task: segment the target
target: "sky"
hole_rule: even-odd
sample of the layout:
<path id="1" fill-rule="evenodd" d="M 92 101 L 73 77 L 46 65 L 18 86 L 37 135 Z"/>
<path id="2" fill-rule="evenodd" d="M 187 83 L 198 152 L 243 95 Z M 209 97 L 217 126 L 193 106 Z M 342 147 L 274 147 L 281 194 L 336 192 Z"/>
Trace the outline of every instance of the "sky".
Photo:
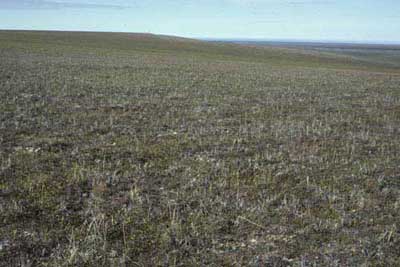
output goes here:
<path id="1" fill-rule="evenodd" d="M 232 39 L 293 40 L 306 41 L 332 41 L 386 43 L 400 43 L 400 0 L 140 0 L 117 0 L 111 1 L 97 0 L 0 0 L 0 29 L 51 30 L 128 32 L 145 32 L 199 38 Z"/>

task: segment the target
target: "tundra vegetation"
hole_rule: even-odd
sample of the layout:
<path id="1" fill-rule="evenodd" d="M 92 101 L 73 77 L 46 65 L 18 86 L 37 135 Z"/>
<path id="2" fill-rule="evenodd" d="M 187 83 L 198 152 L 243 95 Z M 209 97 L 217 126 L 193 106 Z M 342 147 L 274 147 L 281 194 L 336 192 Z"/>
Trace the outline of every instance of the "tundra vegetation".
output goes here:
<path id="1" fill-rule="evenodd" d="M 362 266 L 393 266 L 400 263 L 400 51 L 395 49 L 385 50 L 386 58 L 364 49 L 361 54 L 277 47 L 256 47 L 224 43 L 211 43 L 181 38 L 143 34 L 2 31 L 0 35 L 0 266 Z"/>

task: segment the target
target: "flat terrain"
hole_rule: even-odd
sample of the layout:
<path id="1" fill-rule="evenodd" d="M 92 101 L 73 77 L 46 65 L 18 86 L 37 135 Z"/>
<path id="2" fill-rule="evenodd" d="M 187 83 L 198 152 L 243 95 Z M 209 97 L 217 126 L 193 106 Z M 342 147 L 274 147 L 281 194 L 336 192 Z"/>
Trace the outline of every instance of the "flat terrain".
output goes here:
<path id="1" fill-rule="evenodd" d="M 368 53 L 368 60 L 321 50 L 278 47 L 255 47 L 223 43 L 211 43 L 175 37 L 140 34 L 105 33 L 31 32 L 2 31 L 0 35 L 0 266 L 362 266 L 394 266 L 400 262 L 400 61 L 395 52 L 385 58 Z"/>
<path id="2" fill-rule="evenodd" d="M 328 43 L 306 42 L 260 41 L 230 40 L 228 42 L 250 46 L 263 47 L 295 48 L 294 49 L 305 51 L 316 51 L 329 53 L 333 56 L 335 55 L 341 57 L 345 56 L 357 61 L 362 61 L 365 63 L 371 63 L 380 64 L 382 67 L 387 66 L 391 66 L 396 68 L 400 68 L 400 44 L 363 44 L 341 43 Z"/>

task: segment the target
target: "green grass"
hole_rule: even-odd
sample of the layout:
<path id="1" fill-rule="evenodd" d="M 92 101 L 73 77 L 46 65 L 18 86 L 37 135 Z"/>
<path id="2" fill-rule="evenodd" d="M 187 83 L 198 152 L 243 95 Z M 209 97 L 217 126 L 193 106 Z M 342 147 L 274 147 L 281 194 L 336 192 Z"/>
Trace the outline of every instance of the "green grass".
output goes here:
<path id="1" fill-rule="evenodd" d="M 350 57 L 282 48 L 258 48 L 227 44 L 214 44 L 181 38 L 140 34 L 20 32 L 3 31 L 0 37 L 0 266 L 163 266 L 395 266 L 400 260 L 400 156 L 400 70 L 380 59 L 367 62 Z"/>

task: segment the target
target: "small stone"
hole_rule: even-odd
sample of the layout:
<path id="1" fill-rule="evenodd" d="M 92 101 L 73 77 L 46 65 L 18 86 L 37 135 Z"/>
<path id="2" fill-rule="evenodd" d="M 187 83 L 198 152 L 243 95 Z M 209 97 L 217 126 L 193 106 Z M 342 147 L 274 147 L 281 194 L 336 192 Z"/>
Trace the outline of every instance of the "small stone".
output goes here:
<path id="1" fill-rule="evenodd" d="M 5 248 L 9 246 L 9 241 L 5 240 L 0 240 L 0 251 L 4 250 Z"/>

